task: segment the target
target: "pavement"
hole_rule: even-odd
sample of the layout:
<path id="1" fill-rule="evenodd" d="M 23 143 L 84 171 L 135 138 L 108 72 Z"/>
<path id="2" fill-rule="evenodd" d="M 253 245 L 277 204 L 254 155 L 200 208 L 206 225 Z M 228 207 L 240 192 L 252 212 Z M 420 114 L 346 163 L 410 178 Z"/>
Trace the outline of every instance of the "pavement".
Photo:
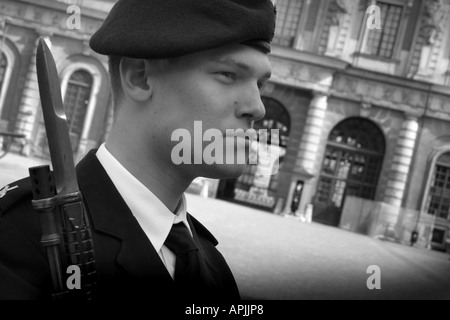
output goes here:
<path id="1" fill-rule="evenodd" d="M 450 262 L 448 254 L 383 241 L 337 228 L 314 223 L 309 224 L 215 199 L 207 199 L 188 194 L 187 199 L 189 211 L 214 233 L 219 242 L 218 247 L 229 263 L 234 273 L 244 298 L 277 300 L 344 299 L 358 300 L 363 299 L 450 299 Z M 367 282 L 373 274 L 369 266 L 379 266 L 380 289 L 368 289 Z"/>
<path id="2" fill-rule="evenodd" d="M 236 278 L 243 299 L 274 300 L 329 300 L 344 299 L 359 300 L 386 299 L 405 300 L 428 299 L 450 300 L 450 262 L 448 254 L 383 241 L 337 228 L 314 223 L 310 224 L 216 199 L 205 198 L 192 194 L 186 195 L 189 212 L 199 220 L 215 235 L 219 242 L 218 248 L 227 260 Z M 28 167 L 48 163 L 48 161 L 23 157 L 15 154 L 9 154 L 0 160 L 0 186 L 28 175 Z M 376 284 L 376 288 L 370 289 Z"/>

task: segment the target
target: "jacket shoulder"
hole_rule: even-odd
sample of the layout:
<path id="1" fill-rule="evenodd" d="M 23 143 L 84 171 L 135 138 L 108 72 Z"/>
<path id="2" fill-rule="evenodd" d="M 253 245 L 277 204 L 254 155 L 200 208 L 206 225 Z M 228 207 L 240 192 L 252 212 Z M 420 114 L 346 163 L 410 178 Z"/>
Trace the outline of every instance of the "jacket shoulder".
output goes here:
<path id="1" fill-rule="evenodd" d="M 0 300 L 45 299 L 49 297 L 51 279 L 48 264 L 46 257 L 45 250 L 40 242 L 42 234 L 39 221 L 39 216 L 32 206 L 32 190 L 30 178 L 26 178 L 12 183 L 0 189 L 0 284 Z"/>
<path id="2" fill-rule="evenodd" d="M 29 177 L 28 177 L 9 184 L 0 189 L 0 217 L 3 217 L 13 212 L 15 207 L 19 204 L 25 201 L 30 203 L 30 207 L 31 205 L 32 191 L 31 182 Z"/>

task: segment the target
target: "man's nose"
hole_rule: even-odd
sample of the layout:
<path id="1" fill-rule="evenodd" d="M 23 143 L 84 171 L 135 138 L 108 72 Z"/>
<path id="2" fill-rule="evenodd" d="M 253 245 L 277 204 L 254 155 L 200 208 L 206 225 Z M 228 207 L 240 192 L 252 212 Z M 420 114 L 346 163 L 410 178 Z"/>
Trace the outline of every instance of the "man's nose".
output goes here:
<path id="1" fill-rule="evenodd" d="M 240 102 L 235 102 L 239 105 L 236 109 L 236 117 L 242 117 L 246 118 L 251 121 L 257 121 L 264 118 L 266 112 L 264 104 L 263 104 L 259 90 L 252 90 L 252 92 L 247 92 L 244 99 Z"/>

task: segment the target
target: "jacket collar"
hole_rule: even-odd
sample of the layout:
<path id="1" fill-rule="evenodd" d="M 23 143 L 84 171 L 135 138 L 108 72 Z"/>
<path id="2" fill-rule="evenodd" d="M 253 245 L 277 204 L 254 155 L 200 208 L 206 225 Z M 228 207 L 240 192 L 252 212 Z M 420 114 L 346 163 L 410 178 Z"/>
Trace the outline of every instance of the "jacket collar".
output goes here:
<path id="1" fill-rule="evenodd" d="M 91 150 L 88 154 L 77 166 L 77 172 L 80 186 L 91 221 L 91 228 L 105 236 L 113 237 L 121 241 L 121 245 L 116 257 L 116 262 L 124 268 L 129 273 L 136 277 L 144 278 L 157 276 L 171 280 L 170 276 L 157 253 L 120 195 L 98 160 L 95 154 L 95 150 Z M 95 252 L 96 259 L 103 254 L 102 252 Z"/>
<path id="2" fill-rule="evenodd" d="M 90 151 L 82 161 L 77 166 L 77 174 L 79 179 L 79 183 L 92 224 L 91 226 L 94 230 L 118 239 L 121 241 L 121 246 L 115 260 L 126 270 L 131 274 L 144 277 L 149 275 L 149 273 L 157 273 L 161 277 L 167 277 L 171 280 L 170 276 L 156 251 L 133 215 L 97 158 L 95 154 L 97 150 Z M 201 236 L 207 240 L 215 247 L 218 243 L 217 239 L 198 221 L 188 213 L 187 218 L 191 228 L 194 238 L 198 241 L 198 237 Z"/>

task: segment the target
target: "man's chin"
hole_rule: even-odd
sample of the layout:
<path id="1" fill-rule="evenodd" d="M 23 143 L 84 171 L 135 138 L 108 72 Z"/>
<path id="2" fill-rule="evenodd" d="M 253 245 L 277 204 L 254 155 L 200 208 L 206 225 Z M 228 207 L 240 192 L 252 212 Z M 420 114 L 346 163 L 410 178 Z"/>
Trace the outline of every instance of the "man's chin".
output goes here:
<path id="1" fill-rule="evenodd" d="M 215 165 L 210 165 L 204 168 L 202 176 L 214 179 L 235 179 L 243 174 L 248 164 L 213 164 Z"/>

